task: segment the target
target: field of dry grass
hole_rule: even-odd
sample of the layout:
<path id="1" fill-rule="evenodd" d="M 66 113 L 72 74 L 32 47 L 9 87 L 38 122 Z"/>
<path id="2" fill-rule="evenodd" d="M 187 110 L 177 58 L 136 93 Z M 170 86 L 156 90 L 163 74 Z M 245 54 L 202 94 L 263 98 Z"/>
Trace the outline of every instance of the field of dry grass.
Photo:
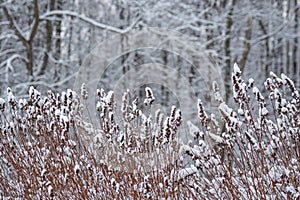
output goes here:
<path id="1" fill-rule="evenodd" d="M 129 91 L 124 92 L 123 99 L 115 99 L 112 91 L 106 93 L 102 90 L 97 91 L 98 95 L 97 111 L 100 125 L 96 128 L 82 119 L 82 113 L 85 109 L 84 100 L 87 94 L 83 86 L 81 96 L 70 90 L 57 95 L 49 91 L 47 96 L 43 96 L 31 86 L 28 99 L 16 99 L 11 90 L 7 88 L 7 99 L 0 99 L 0 184 L 0 199 L 20 198 L 25 199 L 298 199 L 300 195 L 300 96 L 292 81 L 283 74 L 279 77 L 272 73 L 265 83 L 264 94 L 257 88 L 253 79 L 243 80 L 239 69 L 236 65 L 232 74 L 232 88 L 236 104 L 231 107 L 219 97 L 218 85 L 214 85 L 215 98 L 219 103 L 219 113 L 207 114 L 200 100 L 197 102 L 200 127 L 188 122 L 189 132 L 193 139 L 187 144 L 180 143 L 177 139 L 182 124 L 181 111 L 174 107 L 169 114 L 157 111 L 155 116 L 143 113 L 137 106 L 137 99 L 133 99 Z M 155 98 L 150 88 L 146 88 L 146 98 L 144 102 L 149 109 Z M 121 110 L 116 109 L 116 102 L 121 103 Z"/>

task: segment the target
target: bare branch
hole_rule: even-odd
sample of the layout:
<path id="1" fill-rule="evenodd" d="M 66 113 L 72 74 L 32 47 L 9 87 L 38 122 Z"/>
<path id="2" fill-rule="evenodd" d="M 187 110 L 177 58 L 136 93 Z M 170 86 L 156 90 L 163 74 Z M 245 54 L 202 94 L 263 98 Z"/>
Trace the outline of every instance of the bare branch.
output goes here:
<path id="1" fill-rule="evenodd" d="M 21 30 L 17 24 L 9 10 L 8 10 L 6 6 L 3 7 L 3 8 L 5 16 L 6 16 L 9 21 L 11 26 L 14 30 L 19 39 L 25 44 L 27 43 L 27 41 L 24 35 L 23 35 Z"/>
<path id="2" fill-rule="evenodd" d="M 36 34 L 38 28 L 39 22 L 39 13 L 38 4 L 38 0 L 34 0 L 34 20 L 30 34 L 29 38 L 29 42 L 30 40 L 31 42 Z"/>

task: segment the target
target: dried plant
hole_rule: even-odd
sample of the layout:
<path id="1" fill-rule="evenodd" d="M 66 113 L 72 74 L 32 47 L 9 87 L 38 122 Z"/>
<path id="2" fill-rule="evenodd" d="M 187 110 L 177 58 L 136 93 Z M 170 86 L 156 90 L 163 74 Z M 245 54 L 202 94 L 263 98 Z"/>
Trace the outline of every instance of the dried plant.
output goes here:
<path id="1" fill-rule="evenodd" d="M 201 199 L 299 199 L 300 195 L 300 178 L 299 165 L 300 148 L 299 144 L 300 138 L 300 96 L 293 83 L 288 77 L 282 74 L 280 78 L 271 72 L 271 77 L 266 80 L 265 85 L 268 95 L 267 99 L 263 96 L 257 87 L 254 87 L 254 80 L 250 78 L 247 84 L 241 77 L 241 72 L 236 63 L 232 75 L 233 91 L 234 99 L 237 104 L 238 109 L 232 109 L 221 100 L 217 90 L 215 95 L 218 99 L 220 113 L 225 124 L 225 131 L 221 133 L 220 132 L 212 133 L 211 130 L 223 130 L 215 123 L 211 126 L 207 126 L 207 121 L 201 104 L 199 104 L 199 117 L 202 123 L 202 127 L 204 134 L 204 139 L 196 141 L 200 144 L 193 145 L 194 147 L 183 146 L 184 152 L 192 157 L 194 162 L 189 169 L 192 175 L 183 181 L 191 187 L 190 191 L 196 195 Z M 205 150 L 209 138 L 216 142 L 210 150 Z M 214 121 L 214 114 L 210 120 Z"/>
<path id="2" fill-rule="evenodd" d="M 96 106 L 100 125 L 96 126 L 85 121 L 82 115 L 85 108 L 84 103 L 88 96 L 85 85 L 82 86 L 81 97 L 71 90 L 56 95 L 49 90 L 48 96 L 43 96 L 32 86 L 29 91 L 29 98 L 17 100 L 9 87 L 7 91 L 7 100 L 0 98 L 0 110 L 1 114 L 0 125 L 0 197 L 4 199 L 14 198 L 35 199 L 199 199 L 296 199 L 300 197 L 299 146 L 300 108 L 300 96 L 292 81 L 283 74 L 279 77 L 272 73 L 265 83 L 268 95 L 264 96 L 254 84 L 253 78 L 246 81 L 242 79 L 240 70 L 236 64 L 232 74 L 233 92 L 236 109 L 226 104 L 221 98 L 218 85 L 214 83 L 215 100 L 219 103 L 219 113 L 207 114 L 201 100 L 197 102 L 200 127 L 187 120 L 188 130 L 193 139 L 187 144 L 182 144 L 177 140 L 182 122 L 181 111 L 173 106 L 169 115 L 158 110 L 153 117 L 149 112 L 143 112 L 138 107 L 139 99 L 133 97 L 130 91 L 124 92 L 120 110 L 117 109 L 114 91 L 97 90 L 98 100 Z M 151 89 L 147 87 L 144 103 L 148 111 L 150 110 L 155 98 Z"/>

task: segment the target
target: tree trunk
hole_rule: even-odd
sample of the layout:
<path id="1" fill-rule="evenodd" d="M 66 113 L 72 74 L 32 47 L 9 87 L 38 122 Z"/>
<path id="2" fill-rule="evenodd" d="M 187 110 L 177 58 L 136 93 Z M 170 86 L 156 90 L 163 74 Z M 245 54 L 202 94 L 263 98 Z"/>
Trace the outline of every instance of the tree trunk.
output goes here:
<path id="1" fill-rule="evenodd" d="M 245 37 L 244 46 L 244 50 L 242 56 L 242 57 L 239 63 L 241 70 L 241 71 L 245 71 L 244 70 L 247 60 L 249 54 L 251 49 L 250 41 L 252 36 L 252 17 L 249 17 L 247 21 L 247 27 L 245 31 Z"/>
<path id="2" fill-rule="evenodd" d="M 267 78 L 269 71 L 270 67 L 270 63 L 269 63 L 271 59 L 270 58 L 270 51 L 269 42 L 269 38 L 268 36 L 265 40 L 265 49 L 263 50 L 266 50 L 261 52 L 266 54 L 264 59 L 263 66 L 265 70 L 264 69 L 264 74 Z M 265 25 L 264 25 L 262 20 L 259 20 L 258 24 L 264 35 L 267 35 L 268 33 L 266 28 Z"/>
<path id="3" fill-rule="evenodd" d="M 299 77 L 300 76 L 296 76 L 298 75 L 296 74 L 300 72 L 296 70 L 298 69 L 299 71 L 299 67 L 298 62 L 300 58 L 299 56 L 298 58 L 298 36 L 296 36 L 300 33 L 298 32 L 299 14 L 299 7 L 300 5 L 297 4 L 298 0 L 294 0 L 294 5 L 296 8 L 294 12 L 295 12 L 295 18 L 294 31 L 295 35 L 293 47 L 292 61 L 293 63 L 293 74 L 295 77 L 294 79 L 296 83 L 296 85 Z"/>
<path id="4" fill-rule="evenodd" d="M 225 49 L 225 90 L 226 94 L 227 94 L 225 98 L 226 102 L 227 102 L 230 96 L 230 92 L 231 90 L 230 86 L 231 74 L 231 36 L 231 30 L 233 23 L 232 17 L 234 8 L 236 1 L 237 0 L 232 0 L 230 6 L 229 11 L 226 22 L 225 33 L 225 43 L 224 41 Z"/>
<path id="5" fill-rule="evenodd" d="M 51 52 L 52 48 L 52 36 L 53 30 L 52 21 L 48 20 L 47 19 L 46 26 L 46 48 L 44 54 L 42 65 L 39 72 L 38 76 L 40 76 L 44 74 L 46 70 L 49 60 L 49 55 Z M 55 0 L 51 0 L 48 6 L 49 6 L 49 11 L 54 10 L 55 6 Z"/>
<path id="6" fill-rule="evenodd" d="M 61 34 L 62 30 L 61 27 L 62 19 L 61 19 L 57 21 L 55 25 L 56 31 L 55 29 L 56 38 L 57 38 L 55 42 L 55 53 L 54 55 L 55 59 L 59 60 L 61 57 Z M 62 10 L 63 4 L 62 0 L 57 0 L 56 7 L 57 10 Z"/>

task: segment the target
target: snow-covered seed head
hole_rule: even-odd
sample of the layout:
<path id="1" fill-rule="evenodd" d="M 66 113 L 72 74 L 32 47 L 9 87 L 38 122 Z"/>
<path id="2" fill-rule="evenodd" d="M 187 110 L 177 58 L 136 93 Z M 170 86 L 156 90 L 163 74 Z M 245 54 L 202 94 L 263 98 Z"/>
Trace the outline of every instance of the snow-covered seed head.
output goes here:
<path id="1" fill-rule="evenodd" d="M 77 163 L 74 168 L 74 173 L 77 174 L 80 172 L 80 167 Z"/>
<path id="2" fill-rule="evenodd" d="M 172 106 L 171 111 L 171 113 L 170 116 L 172 122 L 175 118 L 176 110 L 176 106 Z"/>
<path id="3" fill-rule="evenodd" d="M 155 121 L 158 125 L 159 121 L 159 117 L 161 113 L 161 110 L 159 109 L 158 108 L 155 112 Z"/>
<path id="4" fill-rule="evenodd" d="M 132 103 L 132 111 L 136 114 L 138 107 L 138 98 L 135 98 Z"/>
<path id="5" fill-rule="evenodd" d="M 159 110 L 157 110 L 155 114 L 156 117 L 155 118 L 157 124 L 160 129 L 160 132 L 162 132 L 163 125 L 164 121 L 164 114 Z"/>
<path id="6" fill-rule="evenodd" d="M 182 116 L 181 111 L 179 108 L 177 111 L 176 109 L 175 118 L 177 127 L 178 126 L 180 126 L 182 121 Z"/>
<path id="7" fill-rule="evenodd" d="M 268 115 L 268 111 L 265 104 L 261 102 L 260 101 L 259 111 L 259 115 L 262 117 L 266 117 Z"/>
<path id="8" fill-rule="evenodd" d="M 8 102 L 13 106 L 15 106 L 17 104 L 16 99 L 13 93 L 12 92 L 11 88 L 8 87 L 7 90 L 7 94 Z"/>
<path id="9" fill-rule="evenodd" d="M 104 100 L 105 100 L 108 105 L 109 105 L 111 109 L 113 109 L 114 101 L 114 92 L 113 91 L 109 91 L 106 96 Z"/>
<path id="10" fill-rule="evenodd" d="M 114 123 L 114 113 L 113 112 L 109 112 L 109 119 L 111 123 Z"/>
<path id="11" fill-rule="evenodd" d="M 105 95 L 104 89 L 100 88 L 102 89 L 97 89 L 97 95 L 101 98 L 103 98 Z"/>
<path id="12" fill-rule="evenodd" d="M 273 82 L 271 78 L 267 78 L 267 79 L 264 84 L 266 89 L 270 92 L 272 92 L 275 88 L 275 84 L 274 86 Z"/>
<path id="13" fill-rule="evenodd" d="M 146 105 L 151 105 L 155 99 L 154 95 L 153 94 L 152 89 L 148 87 L 146 87 L 145 90 L 146 94 L 146 98 L 144 102 Z"/>
<path id="14" fill-rule="evenodd" d="M 271 71 L 270 74 L 270 75 L 272 78 L 274 84 L 278 86 L 276 87 L 280 87 L 284 84 L 282 79 L 278 77 L 275 73 Z"/>
<path id="15" fill-rule="evenodd" d="M 20 109 L 24 109 L 27 105 L 27 103 L 26 99 L 20 99 L 19 102 L 19 107 Z"/>
<path id="16" fill-rule="evenodd" d="M 163 142 L 164 144 L 169 142 L 170 141 L 169 139 L 171 138 L 169 138 L 171 134 L 171 130 L 170 127 L 171 129 L 170 117 L 167 117 L 164 122 L 164 123 L 163 127 L 164 125 L 163 133 L 164 139 L 163 139 L 164 141 Z"/>
<path id="17" fill-rule="evenodd" d="M 251 77 L 248 81 L 248 89 L 252 88 L 254 84 L 254 79 L 252 78 Z"/>
<path id="18" fill-rule="evenodd" d="M 215 92 L 219 92 L 220 91 L 218 83 L 215 81 L 214 80 L 212 86 L 213 84 L 213 91 Z"/>
<path id="19" fill-rule="evenodd" d="M 29 91 L 29 95 L 32 99 L 34 92 L 34 87 L 32 86 L 30 86 Z"/>
<path id="20" fill-rule="evenodd" d="M 51 100 L 53 103 L 55 101 L 55 97 L 54 93 L 50 90 L 48 90 L 47 94 L 48 92 L 48 96 Z"/>
<path id="21" fill-rule="evenodd" d="M 199 137 L 200 133 L 200 132 L 199 128 L 195 125 L 189 120 L 188 119 L 187 124 L 189 128 L 189 133 L 192 137 L 196 139 L 197 138 Z"/>
<path id="22" fill-rule="evenodd" d="M 242 75 L 241 74 L 241 71 L 237 64 L 238 63 L 234 63 L 233 69 L 233 73 L 238 76 Z"/>
<path id="23" fill-rule="evenodd" d="M 82 98 L 86 100 L 88 97 L 88 93 L 86 88 L 86 84 L 84 82 L 81 87 L 81 96 L 84 97 Z"/>
<path id="24" fill-rule="evenodd" d="M 295 86 L 293 81 L 284 74 L 282 72 L 281 77 L 281 78 L 284 84 L 289 86 L 290 89 L 293 94 L 296 90 Z"/>
<path id="25" fill-rule="evenodd" d="M 29 90 L 29 97 L 33 100 L 38 100 L 39 99 L 41 94 L 40 93 L 38 90 L 36 90 L 32 85 Z"/>
<path id="26" fill-rule="evenodd" d="M 254 94 L 257 101 L 260 102 L 264 101 L 264 99 L 263 95 L 262 95 L 257 87 L 253 87 L 253 94 Z"/>
<path id="27" fill-rule="evenodd" d="M 146 94 L 146 98 L 153 98 L 153 93 L 151 88 L 147 87 L 145 89 Z"/>
<path id="28" fill-rule="evenodd" d="M 68 98 L 67 97 L 67 93 L 66 92 L 62 92 L 62 102 L 64 106 L 67 106 L 67 102 Z"/>
<path id="29" fill-rule="evenodd" d="M 220 89 L 218 83 L 215 81 L 214 80 L 212 85 L 213 89 L 215 102 L 216 100 L 218 103 L 222 103 L 223 101 L 223 99 L 220 93 Z"/>
<path id="30" fill-rule="evenodd" d="M 3 112 L 5 108 L 5 100 L 2 98 L 0 98 L 0 110 Z"/>
<path id="31" fill-rule="evenodd" d="M 73 92 L 71 89 L 67 89 L 67 98 L 71 100 L 73 100 L 74 97 Z"/>
<path id="32" fill-rule="evenodd" d="M 202 124 L 202 126 L 207 127 L 208 122 L 208 118 L 206 112 L 205 113 L 204 108 L 201 100 L 199 98 L 198 101 L 198 117 L 199 117 Z"/>

